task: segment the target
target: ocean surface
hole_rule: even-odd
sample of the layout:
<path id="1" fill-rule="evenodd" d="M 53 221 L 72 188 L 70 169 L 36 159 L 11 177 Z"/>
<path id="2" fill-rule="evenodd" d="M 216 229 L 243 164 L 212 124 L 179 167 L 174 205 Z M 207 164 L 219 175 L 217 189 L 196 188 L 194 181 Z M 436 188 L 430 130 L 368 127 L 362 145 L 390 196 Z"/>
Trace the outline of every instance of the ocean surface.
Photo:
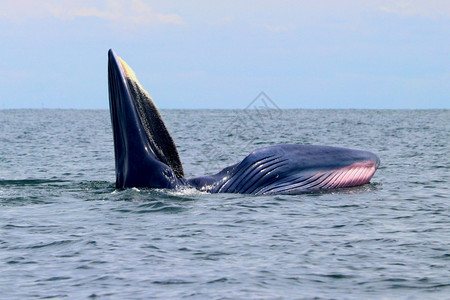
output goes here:
<path id="1" fill-rule="evenodd" d="M 180 299 L 450 299 L 450 245 L 449 156 L 450 110 L 264 110 L 254 107 L 246 110 L 163 110 L 162 115 L 178 147 L 187 176 L 204 175 L 238 162 L 254 149 L 268 145 L 286 143 L 333 145 L 368 150 L 379 154 L 382 163 L 369 185 L 327 192 L 295 195 L 257 196 L 233 194 L 208 194 L 190 190 L 115 189 L 114 156 L 109 110 L 0 110 L 0 299 L 7 299 L 80 299 Z"/>

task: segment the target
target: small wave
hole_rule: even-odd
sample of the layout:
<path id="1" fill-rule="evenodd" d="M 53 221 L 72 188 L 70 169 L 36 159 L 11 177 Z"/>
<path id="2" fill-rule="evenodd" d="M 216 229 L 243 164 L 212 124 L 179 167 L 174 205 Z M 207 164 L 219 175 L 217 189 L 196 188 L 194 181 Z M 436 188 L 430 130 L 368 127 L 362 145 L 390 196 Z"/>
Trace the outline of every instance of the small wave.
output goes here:
<path id="1" fill-rule="evenodd" d="M 176 196 L 181 196 L 179 197 L 188 196 L 207 195 L 211 193 L 204 192 L 197 189 L 193 188 L 184 187 L 184 188 L 173 190 L 165 190 L 167 195 Z"/>
<path id="2" fill-rule="evenodd" d="M 222 283 L 227 282 L 228 280 L 228 278 L 226 277 L 219 277 L 219 278 L 212 280 L 208 281 L 207 284 Z"/>
<path id="3" fill-rule="evenodd" d="M 138 206 L 138 210 L 134 210 L 133 212 L 139 214 L 152 213 L 159 212 L 174 213 L 179 212 L 184 210 L 184 208 L 179 206 L 177 206 L 170 204 L 170 205 L 165 203 L 161 201 L 158 201 L 154 202 L 148 203 Z"/>
<path id="4" fill-rule="evenodd" d="M 36 226 L 30 225 L 17 225 L 11 224 L 7 224 L 2 227 L 4 229 L 13 229 L 30 228 L 34 227 Z"/>
<path id="5" fill-rule="evenodd" d="M 56 179 L 19 179 L 17 180 L 0 180 L 0 186 L 8 186 L 12 185 L 25 186 L 33 185 L 52 184 L 67 183 L 68 181 Z"/>
<path id="6" fill-rule="evenodd" d="M 349 275 L 338 273 L 332 273 L 330 274 L 314 274 L 314 275 L 327 278 L 336 279 L 349 279 L 357 277 L 354 275 Z"/>
<path id="7" fill-rule="evenodd" d="M 54 277 L 44 278 L 46 279 L 37 280 L 37 282 L 50 281 L 54 281 L 67 280 L 71 279 L 71 277 L 65 276 L 52 276 Z"/>
<path id="8" fill-rule="evenodd" d="M 69 244 L 75 242 L 77 242 L 73 240 L 58 240 L 60 241 L 55 241 L 48 243 L 41 243 L 43 242 L 33 245 L 31 245 L 24 248 L 30 249 L 34 249 L 50 247 L 59 246 Z"/>
<path id="9" fill-rule="evenodd" d="M 164 285 L 170 285 L 177 284 L 175 285 L 182 284 L 191 284 L 195 282 L 189 281 L 178 279 L 168 279 L 166 280 L 157 280 L 152 282 L 153 284 Z"/>

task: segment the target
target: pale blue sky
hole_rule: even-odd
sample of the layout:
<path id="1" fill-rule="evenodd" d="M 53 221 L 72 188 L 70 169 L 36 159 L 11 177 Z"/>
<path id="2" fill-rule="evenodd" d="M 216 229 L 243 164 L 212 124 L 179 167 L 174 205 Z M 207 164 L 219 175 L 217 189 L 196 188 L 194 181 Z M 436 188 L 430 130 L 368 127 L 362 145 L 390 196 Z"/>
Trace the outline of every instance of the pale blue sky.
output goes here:
<path id="1" fill-rule="evenodd" d="M 280 108 L 450 108 L 450 0 L 414 0 L 280 1 L 128 1 L 0 0 L 0 108 L 107 108 L 107 50 L 112 47 L 135 71 L 140 81 L 161 108 L 243 108 L 263 90 Z"/>

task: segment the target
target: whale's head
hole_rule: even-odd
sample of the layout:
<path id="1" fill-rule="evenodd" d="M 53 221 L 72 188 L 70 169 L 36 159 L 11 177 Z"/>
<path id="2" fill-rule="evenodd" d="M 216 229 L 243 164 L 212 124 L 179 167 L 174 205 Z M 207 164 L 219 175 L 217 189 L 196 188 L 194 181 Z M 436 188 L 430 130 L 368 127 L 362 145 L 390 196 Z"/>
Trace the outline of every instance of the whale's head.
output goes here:
<path id="1" fill-rule="evenodd" d="M 119 57 L 112 50 L 108 51 L 108 80 L 110 109 L 113 132 L 115 153 L 116 183 L 116 188 L 134 187 L 173 188 L 184 175 L 181 162 L 175 144 L 166 127 L 159 112 L 148 93 L 141 86 L 133 70 Z"/>

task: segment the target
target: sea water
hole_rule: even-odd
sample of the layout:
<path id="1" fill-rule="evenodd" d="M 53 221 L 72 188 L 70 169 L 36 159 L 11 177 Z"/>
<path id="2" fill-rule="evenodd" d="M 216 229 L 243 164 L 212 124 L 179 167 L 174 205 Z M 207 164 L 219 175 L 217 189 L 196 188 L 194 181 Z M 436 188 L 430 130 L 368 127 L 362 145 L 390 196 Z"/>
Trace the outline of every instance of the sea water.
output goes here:
<path id="1" fill-rule="evenodd" d="M 209 194 L 191 190 L 115 189 L 114 154 L 109 112 L 104 110 L 0 110 L 0 299 L 53 298 L 145 299 L 153 298 L 222 299 L 282 299 L 335 298 L 340 299 L 385 298 L 442 299 L 450 296 L 450 269 L 449 148 L 450 110 L 242 110 L 163 110 L 162 115 L 178 147 L 187 177 L 210 174 L 238 162 L 256 148 L 283 143 L 332 145 L 373 151 L 379 155 L 382 163 L 369 185 L 335 191 L 294 195 L 257 196 L 233 194 Z"/>

